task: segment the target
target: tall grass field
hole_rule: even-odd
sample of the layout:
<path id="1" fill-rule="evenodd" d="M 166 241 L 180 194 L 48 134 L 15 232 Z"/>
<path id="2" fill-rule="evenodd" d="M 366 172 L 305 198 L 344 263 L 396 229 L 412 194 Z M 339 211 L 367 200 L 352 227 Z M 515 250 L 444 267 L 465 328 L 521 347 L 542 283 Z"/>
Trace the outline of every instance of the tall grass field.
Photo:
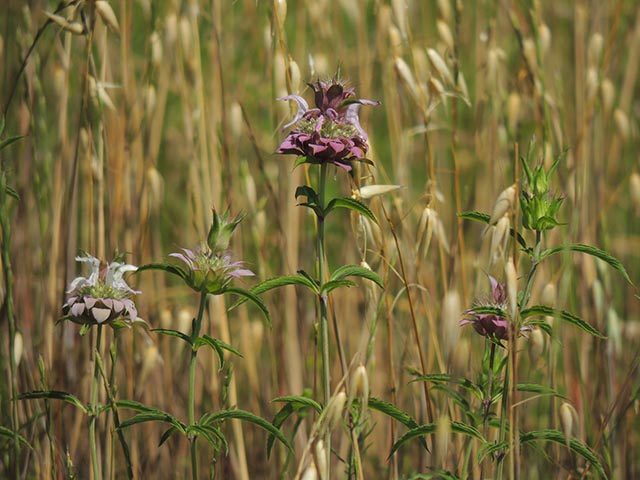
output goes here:
<path id="1" fill-rule="evenodd" d="M 524 479 L 640 479 L 640 48 L 640 5 L 631 0 L 478 0 L 3 0 L 0 17 L 0 478 L 15 479 Z"/>

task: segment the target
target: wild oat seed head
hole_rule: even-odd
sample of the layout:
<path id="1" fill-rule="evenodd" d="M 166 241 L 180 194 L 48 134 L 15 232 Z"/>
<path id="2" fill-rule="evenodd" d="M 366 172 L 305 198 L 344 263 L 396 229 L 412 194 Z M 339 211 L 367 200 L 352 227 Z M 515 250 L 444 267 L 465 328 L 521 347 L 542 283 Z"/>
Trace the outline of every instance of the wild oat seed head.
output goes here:
<path id="1" fill-rule="evenodd" d="M 507 262 L 505 266 L 505 270 L 506 286 L 509 310 L 509 313 L 512 318 L 515 318 L 516 313 L 517 309 L 517 296 L 518 292 L 517 281 L 517 274 L 515 265 L 512 257 L 510 257 Z"/>
<path id="2" fill-rule="evenodd" d="M 602 81 L 600 85 L 600 91 L 603 109 L 604 114 L 608 117 L 612 111 L 616 96 L 615 86 L 609 77 L 605 77 Z"/>
<path id="3" fill-rule="evenodd" d="M 577 413 L 575 409 L 572 405 L 567 402 L 563 402 L 560 407 L 560 416 L 561 426 L 566 439 L 567 447 L 571 439 L 576 435 L 577 431 L 578 417 Z"/>
<path id="4" fill-rule="evenodd" d="M 442 20 L 436 20 L 436 26 L 438 33 L 439 39 L 444 45 L 448 51 L 453 52 L 454 48 L 454 39 L 448 24 Z"/>
<path id="5" fill-rule="evenodd" d="M 447 86 L 451 86 L 455 85 L 454 79 L 452 74 L 445 61 L 435 49 L 429 48 L 427 51 L 427 56 L 431 65 L 433 69 Z"/>
<path id="6" fill-rule="evenodd" d="M 517 130 L 518 125 L 520 120 L 521 108 L 521 97 L 517 92 L 513 91 L 509 95 L 507 102 L 506 114 L 509 131 L 513 136 Z"/>
<path id="7" fill-rule="evenodd" d="M 319 480 L 328 480 L 328 458 L 326 448 L 323 439 L 318 439 L 314 445 L 314 450 L 315 462 L 319 476 Z"/>
<path id="8" fill-rule="evenodd" d="M 178 19 L 176 13 L 170 12 L 167 16 L 165 20 L 164 35 L 164 42 L 167 50 L 172 51 L 174 48 L 176 41 L 178 37 Z"/>
<path id="9" fill-rule="evenodd" d="M 457 345 L 460 335 L 460 330 L 459 326 L 460 320 L 463 314 L 463 310 L 459 293 L 455 289 L 450 289 L 445 295 L 442 303 L 441 320 L 443 340 L 443 352 L 446 360 L 449 362 L 452 354 Z"/>
<path id="10" fill-rule="evenodd" d="M 443 413 L 437 421 L 435 436 L 435 443 L 436 467 L 445 466 L 451 438 L 451 422 L 447 413 Z"/>
<path id="11" fill-rule="evenodd" d="M 20 365 L 23 356 L 24 348 L 24 344 L 23 335 L 18 331 L 15 332 L 13 350 L 14 357 L 14 361 L 16 368 Z"/>
<path id="12" fill-rule="evenodd" d="M 102 0 L 95 0 L 95 7 L 96 11 L 99 15 L 107 27 L 111 29 L 114 33 L 118 34 L 120 33 L 120 29 L 117 17 L 114 11 L 108 1 Z"/>
<path id="13" fill-rule="evenodd" d="M 543 22 L 539 25 L 538 30 L 539 39 L 541 54 L 543 61 L 546 55 L 550 48 L 552 39 L 551 32 L 547 24 Z"/>
<path id="14" fill-rule="evenodd" d="M 614 121 L 617 131 L 621 138 L 625 141 L 629 139 L 630 131 L 630 126 L 629 119 L 626 113 L 622 109 L 618 108 L 614 111 L 613 117 Z"/>
<path id="15" fill-rule="evenodd" d="M 495 201 L 489 223 L 493 225 L 497 223 L 499 219 L 512 210 L 516 202 L 516 189 L 515 185 L 511 185 L 501 192 Z"/>
<path id="16" fill-rule="evenodd" d="M 597 32 L 591 36 L 589 41 L 588 50 L 588 61 L 591 66 L 596 66 L 599 64 L 603 49 L 604 43 L 604 39 L 601 33 Z"/>
<path id="17" fill-rule="evenodd" d="M 287 0 L 274 0 L 274 13 L 278 26 L 279 30 L 284 30 L 284 25 L 286 20 L 287 12 Z"/>
<path id="18" fill-rule="evenodd" d="M 543 332 L 538 328 L 532 328 L 528 335 L 528 353 L 530 364 L 531 366 L 535 367 L 539 359 L 544 352 L 545 346 L 545 340 Z"/>
<path id="19" fill-rule="evenodd" d="M 630 193 L 631 203 L 634 209 L 635 209 L 636 215 L 640 214 L 640 174 L 635 171 L 631 173 L 629 180 L 629 187 Z"/>
<path id="20" fill-rule="evenodd" d="M 154 31 L 150 36 L 151 63 L 156 70 L 160 65 L 163 59 L 163 49 L 162 42 L 160 36 L 158 32 Z"/>
<path id="21" fill-rule="evenodd" d="M 491 262 L 495 263 L 503 256 L 506 251 L 508 242 L 511 223 L 509 215 L 505 213 L 498 221 L 493 229 L 491 240 L 490 253 Z"/>

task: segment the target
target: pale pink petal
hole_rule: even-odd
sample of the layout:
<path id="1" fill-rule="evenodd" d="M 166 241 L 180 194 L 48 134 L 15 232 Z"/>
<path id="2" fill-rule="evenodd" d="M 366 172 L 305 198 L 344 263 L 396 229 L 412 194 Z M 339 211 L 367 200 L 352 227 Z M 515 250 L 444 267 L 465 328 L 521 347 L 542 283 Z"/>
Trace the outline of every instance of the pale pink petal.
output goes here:
<path id="1" fill-rule="evenodd" d="M 94 308 L 90 310 L 92 314 L 95 319 L 99 324 L 104 322 L 109 318 L 111 314 L 111 310 L 110 309 L 100 308 Z"/>

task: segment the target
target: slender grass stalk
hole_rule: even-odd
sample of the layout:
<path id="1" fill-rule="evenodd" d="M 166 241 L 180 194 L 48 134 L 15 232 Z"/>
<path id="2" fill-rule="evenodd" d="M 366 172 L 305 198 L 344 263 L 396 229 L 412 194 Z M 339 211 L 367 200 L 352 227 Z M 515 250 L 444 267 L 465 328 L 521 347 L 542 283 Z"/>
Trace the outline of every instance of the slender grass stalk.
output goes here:
<path id="1" fill-rule="evenodd" d="M 495 355 L 497 344 L 493 341 L 487 340 L 490 344 L 489 368 L 487 374 L 488 375 L 485 393 L 485 397 L 483 401 L 483 436 L 487 439 L 488 431 L 489 414 L 490 412 L 492 395 L 493 385 L 493 378 Z M 482 462 L 480 469 L 480 478 L 484 478 L 484 467 L 486 462 Z"/>
<path id="2" fill-rule="evenodd" d="M 19 422 L 18 411 L 17 392 L 18 388 L 17 381 L 17 369 L 15 355 L 15 344 L 16 328 L 13 301 L 13 273 L 11 265 L 10 247 L 11 227 L 9 220 L 9 202 L 6 201 L 6 177 L 3 170 L 0 168 L 0 196 L 3 200 L 3 205 L 0 206 L 0 230 L 2 234 L 0 247 L 1 251 L 3 271 L 5 282 L 5 291 L 4 306 L 8 320 L 9 334 L 9 354 L 10 376 L 11 404 L 11 427 L 13 434 L 13 444 L 12 449 L 14 457 L 12 462 L 13 474 L 14 478 L 19 478 L 19 462 L 20 448 L 18 436 Z"/>
<path id="3" fill-rule="evenodd" d="M 195 424 L 195 374 L 197 362 L 197 350 L 192 349 L 190 362 L 189 377 L 189 422 L 191 425 Z M 201 329 L 204 311 L 207 297 L 207 293 L 203 292 L 201 294 L 198 314 L 193 323 L 191 340 L 195 342 L 199 335 Z M 198 479 L 197 439 L 195 435 L 190 442 L 192 477 L 194 480 Z"/>
<path id="4" fill-rule="evenodd" d="M 96 344 L 94 352 L 94 372 L 91 390 L 91 407 L 90 430 L 90 450 L 91 466 L 94 480 L 101 480 L 101 475 L 100 467 L 98 455 L 96 436 L 97 408 L 99 381 L 99 362 L 98 358 L 102 339 L 102 325 L 97 325 L 97 331 Z"/>

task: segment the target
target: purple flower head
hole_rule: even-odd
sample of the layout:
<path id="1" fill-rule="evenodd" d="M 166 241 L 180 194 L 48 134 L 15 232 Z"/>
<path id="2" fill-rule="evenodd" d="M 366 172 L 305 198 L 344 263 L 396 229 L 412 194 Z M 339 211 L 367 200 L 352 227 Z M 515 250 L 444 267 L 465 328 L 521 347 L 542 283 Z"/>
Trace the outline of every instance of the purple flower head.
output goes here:
<path id="1" fill-rule="evenodd" d="M 275 153 L 296 155 L 306 158 L 308 163 L 332 163 L 348 172 L 352 170 L 352 161 L 367 161 L 366 156 L 368 150 L 367 137 L 359 122 L 359 110 L 362 105 L 380 105 L 377 101 L 356 98 L 354 88 L 348 88 L 336 79 L 329 82 L 319 81 L 309 85 L 314 91 L 316 108 L 310 108 L 305 99 L 298 95 L 289 95 L 276 99 L 281 101 L 294 100 L 298 105 L 298 111 L 291 122 L 283 126 L 283 131 L 292 126 L 292 130 L 277 149 Z"/>
<path id="2" fill-rule="evenodd" d="M 189 268 L 181 274 L 187 284 L 196 291 L 214 294 L 221 294 L 233 279 L 245 276 L 254 276 L 253 272 L 247 269 L 243 268 L 243 262 L 239 261 L 233 261 L 231 255 L 227 252 L 222 253 L 213 251 L 208 245 L 204 245 L 194 250 L 182 248 L 182 253 L 171 253 L 169 256 L 180 259 Z"/>
<path id="3" fill-rule="evenodd" d="M 490 307 L 497 308 L 504 312 L 508 309 L 508 302 L 506 286 L 500 283 L 492 276 L 488 275 L 491 286 L 491 293 L 490 298 L 482 300 L 476 301 L 474 307 L 464 312 L 465 316 L 459 325 L 472 324 L 477 333 L 483 336 L 493 338 L 497 340 L 508 340 L 511 321 L 506 316 L 490 313 L 480 313 L 475 310 L 484 307 Z M 522 327 L 519 333 L 529 330 L 529 327 Z"/>
<path id="4" fill-rule="evenodd" d="M 103 264 L 99 259 L 88 254 L 76 257 L 76 261 L 88 264 L 90 268 L 90 273 L 88 277 L 80 276 L 72 280 L 67 291 L 68 296 L 66 302 L 63 306 L 63 312 L 66 318 L 76 323 L 83 324 L 110 324 L 114 326 L 129 325 L 142 320 L 138 318 L 136 306 L 131 297 L 142 292 L 131 289 L 124 279 L 124 273 L 137 270 L 137 267 L 116 260 L 107 265 Z"/>

